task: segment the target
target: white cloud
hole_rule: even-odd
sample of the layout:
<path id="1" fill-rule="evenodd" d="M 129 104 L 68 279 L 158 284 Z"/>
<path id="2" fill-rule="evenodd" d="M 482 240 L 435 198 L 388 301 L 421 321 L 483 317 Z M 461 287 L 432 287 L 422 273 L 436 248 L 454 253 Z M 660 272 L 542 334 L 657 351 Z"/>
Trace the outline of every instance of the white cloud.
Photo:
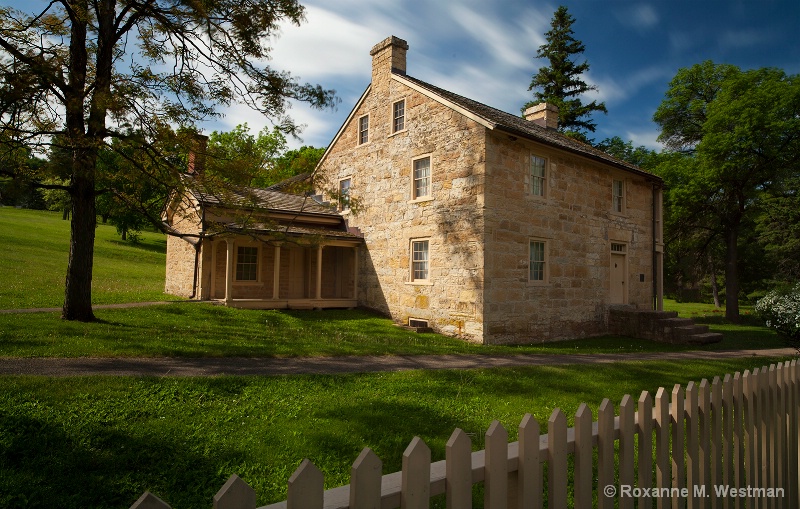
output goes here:
<path id="1" fill-rule="evenodd" d="M 665 147 L 657 141 L 657 139 L 660 133 L 658 130 L 642 130 L 632 131 L 626 131 L 624 139 L 631 140 L 634 147 L 643 146 L 651 150 L 661 151 Z"/>
<path id="2" fill-rule="evenodd" d="M 658 24 L 660 19 L 654 7 L 648 4 L 638 4 L 629 9 L 618 11 L 616 14 L 617 19 L 623 24 L 634 28 L 639 31 L 643 31 L 652 27 Z"/>
<path id="3" fill-rule="evenodd" d="M 770 40 L 771 36 L 766 32 L 753 29 L 748 29 L 744 30 L 731 30 L 723 32 L 718 39 L 718 43 L 722 49 L 736 49 L 753 47 Z"/>

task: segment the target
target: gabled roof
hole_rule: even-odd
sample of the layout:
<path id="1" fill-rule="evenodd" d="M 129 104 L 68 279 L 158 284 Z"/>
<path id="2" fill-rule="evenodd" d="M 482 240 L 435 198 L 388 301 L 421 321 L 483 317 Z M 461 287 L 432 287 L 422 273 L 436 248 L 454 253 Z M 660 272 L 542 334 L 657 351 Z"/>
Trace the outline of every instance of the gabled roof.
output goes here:
<path id="1" fill-rule="evenodd" d="M 514 115 L 440 88 L 412 77 L 399 73 L 393 73 L 392 78 L 414 89 L 430 98 L 457 110 L 475 120 L 491 130 L 497 130 L 566 150 L 576 154 L 600 161 L 625 170 L 634 172 L 656 180 L 660 178 L 632 164 L 614 157 L 601 150 L 556 131 L 527 120 L 518 115 Z"/>

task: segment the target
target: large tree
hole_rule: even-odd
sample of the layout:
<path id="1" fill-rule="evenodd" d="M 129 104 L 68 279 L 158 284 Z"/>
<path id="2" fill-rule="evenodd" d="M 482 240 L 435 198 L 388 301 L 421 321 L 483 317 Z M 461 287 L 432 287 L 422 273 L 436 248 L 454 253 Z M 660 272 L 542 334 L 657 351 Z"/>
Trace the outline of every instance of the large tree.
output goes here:
<path id="1" fill-rule="evenodd" d="M 780 70 L 771 68 L 743 71 L 733 66 L 705 62 L 686 69 L 681 69 L 670 83 L 665 99 L 653 117 L 662 128 L 660 140 L 673 150 L 682 151 L 687 159 L 678 166 L 664 170 L 672 206 L 681 212 L 681 228 L 702 230 L 719 237 L 725 249 L 726 318 L 735 322 L 739 319 L 740 265 L 741 235 L 745 228 L 751 229 L 764 205 L 766 197 L 786 189 L 788 182 L 800 175 L 800 75 L 789 76 Z"/>
<path id="2" fill-rule="evenodd" d="M 559 109 L 559 131 L 573 133 L 585 138 L 586 131 L 594 132 L 597 126 L 591 119 L 591 114 L 596 111 L 607 113 L 606 104 L 593 101 L 585 105 L 580 97 L 585 93 L 597 90 L 596 86 L 587 84 L 582 77 L 589 69 L 588 61 L 577 62 L 577 58 L 585 51 L 584 43 L 574 38 L 572 27 L 575 20 L 568 12 L 567 7 L 561 5 L 555 12 L 551 22 L 551 28 L 545 35 L 547 42 L 539 47 L 536 57 L 549 60 L 549 66 L 542 66 L 533 77 L 528 90 L 534 92 L 534 99 L 526 104 L 522 109 L 544 102 L 555 104 Z"/>
<path id="3" fill-rule="evenodd" d="M 100 177 L 98 167 L 99 151 L 113 139 L 146 147 L 176 125 L 191 126 L 217 113 L 216 107 L 239 101 L 269 117 L 286 132 L 293 133 L 298 129 L 285 114 L 288 99 L 296 99 L 320 107 L 333 104 L 333 92 L 314 85 L 301 84 L 287 72 L 268 67 L 270 38 L 284 19 L 299 25 L 303 18 L 303 7 L 294 0 L 52 0 L 38 12 L 24 12 L 0 6 L 0 152 L 11 153 L 23 147 L 43 148 L 53 139 L 59 139 L 70 156 L 67 185 L 60 186 L 70 194 L 72 207 L 70 254 L 67 272 L 63 315 L 64 319 L 92 321 L 91 288 L 97 194 L 115 190 L 99 188 Z M 39 176 L 29 174 L 24 166 L 1 166 L 3 174 L 39 182 Z M 142 180 L 157 178 L 145 168 L 139 168 Z M 177 141 L 187 146 L 192 129 Z M 152 147 L 151 160 L 159 161 L 158 148 Z M 39 183 L 45 188 L 59 185 Z"/>

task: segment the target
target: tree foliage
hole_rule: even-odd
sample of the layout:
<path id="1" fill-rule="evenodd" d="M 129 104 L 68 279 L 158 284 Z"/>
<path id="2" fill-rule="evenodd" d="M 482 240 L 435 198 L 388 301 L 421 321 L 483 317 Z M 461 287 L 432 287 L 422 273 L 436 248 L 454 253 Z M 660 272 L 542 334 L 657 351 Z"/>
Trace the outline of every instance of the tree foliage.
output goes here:
<path id="1" fill-rule="evenodd" d="M 800 77 L 786 75 L 782 70 L 768 68 L 744 71 L 732 66 L 705 62 L 688 69 L 681 69 L 670 84 L 665 99 L 653 118 L 662 128 L 661 138 L 670 148 L 683 152 L 660 166 L 659 172 L 667 183 L 671 212 L 680 222 L 682 229 L 695 232 L 708 244 L 715 240 L 723 242 L 725 254 L 726 317 L 732 321 L 738 321 L 742 236 L 746 231 L 750 237 L 769 197 L 786 189 L 787 184 L 800 175 Z"/>
<path id="2" fill-rule="evenodd" d="M 555 12 L 551 22 L 551 29 L 545 34 L 547 42 L 538 48 L 537 57 L 549 60 L 549 66 L 541 67 L 533 77 L 528 89 L 534 92 L 534 99 L 523 106 L 523 111 L 529 107 L 544 102 L 555 104 L 559 109 L 559 130 L 585 136 L 586 131 L 595 132 L 596 125 L 589 116 L 596 111 L 607 113 L 606 104 L 593 101 L 585 105 L 580 97 L 585 93 L 597 90 L 596 86 L 587 84 L 581 76 L 589 70 L 588 60 L 578 63 L 575 59 L 585 51 L 584 43 L 574 38 L 572 27 L 575 21 L 565 6 L 560 6 Z"/>
<path id="3" fill-rule="evenodd" d="M 169 126 L 192 126 L 218 114 L 217 106 L 240 102 L 269 117 L 283 132 L 295 134 L 298 128 L 285 113 L 289 99 L 303 101 L 320 108 L 334 103 L 334 93 L 317 85 L 301 84 L 287 72 L 269 67 L 270 39 L 284 20 L 298 25 L 303 19 L 304 8 L 295 0 L 215 0 L 176 2 L 169 0 L 53 0 L 34 13 L 0 6 L 0 162 L 22 149 L 45 152 L 54 139 L 69 156 L 67 184 L 59 186 L 70 194 L 72 210 L 70 254 L 67 272 L 63 318 L 92 321 L 91 296 L 92 265 L 97 195 L 109 193 L 125 196 L 127 192 L 112 187 L 118 180 L 99 164 L 101 150 L 107 147 L 125 157 L 135 172 L 128 180 L 150 181 L 167 176 L 165 187 L 181 188 L 180 168 L 160 151 L 166 146 L 181 146 L 186 152 L 193 141 L 194 128 L 174 130 Z M 27 180 L 45 188 L 42 176 L 23 165 L 2 165 L 2 175 Z M 123 147 L 146 151 L 145 157 L 126 157 Z"/>

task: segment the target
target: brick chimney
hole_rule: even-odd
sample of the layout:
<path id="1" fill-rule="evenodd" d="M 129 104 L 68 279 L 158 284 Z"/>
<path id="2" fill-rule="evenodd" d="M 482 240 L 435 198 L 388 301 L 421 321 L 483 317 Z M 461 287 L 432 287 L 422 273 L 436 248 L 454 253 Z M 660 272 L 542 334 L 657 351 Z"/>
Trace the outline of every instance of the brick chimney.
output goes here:
<path id="1" fill-rule="evenodd" d="M 402 74 L 406 74 L 406 53 L 409 47 L 407 42 L 394 36 L 390 36 L 374 46 L 370 52 L 372 59 L 372 82 L 374 83 L 381 78 L 379 76 L 388 75 L 392 70 Z"/>
<path id="2" fill-rule="evenodd" d="M 550 103 L 540 103 L 525 110 L 524 115 L 525 119 L 533 122 L 549 129 L 558 129 L 559 108 L 555 105 Z"/>
<path id="3" fill-rule="evenodd" d="M 187 173 L 191 175 L 202 173 L 205 165 L 208 137 L 208 136 L 197 134 L 192 143 L 192 147 L 188 155 Z"/>

